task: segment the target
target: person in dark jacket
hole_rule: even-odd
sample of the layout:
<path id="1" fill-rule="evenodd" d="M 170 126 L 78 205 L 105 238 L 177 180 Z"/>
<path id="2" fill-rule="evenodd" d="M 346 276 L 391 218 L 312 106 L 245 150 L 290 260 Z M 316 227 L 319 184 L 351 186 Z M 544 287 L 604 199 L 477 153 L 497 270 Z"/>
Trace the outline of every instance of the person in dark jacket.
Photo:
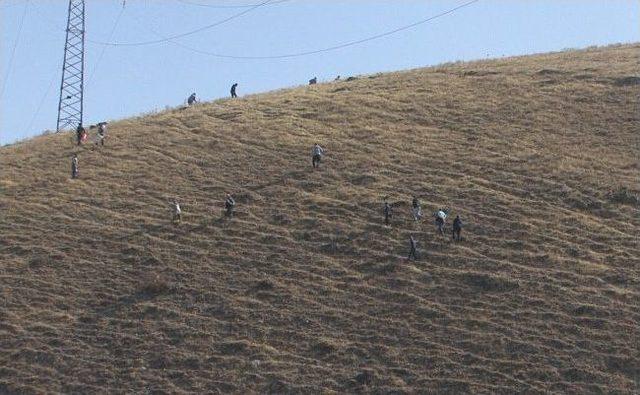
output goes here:
<path id="1" fill-rule="evenodd" d="M 437 215 L 435 221 L 438 232 L 442 235 L 444 235 L 444 226 L 445 222 L 443 217 Z"/>
<path id="2" fill-rule="evenodd" d="M 456 217 L 453 222 L 452 233 L 452 239 L 455 241 L 459 241 L 461 240 L 461 236 L 462 222 L 458 214 Z"/>
<path id="3" fill-rule="evenodd" d="M 411 234 L 409 239 L 410 245 L 410 250 L 407 259 L 409 260 L 413 257 L 414 260 L 418 260 L 417 249 L 417 242 Z"/>
<path id="4" fill-rule="evenodd" d="M 80 145 L 83 139 L 86 132 L 85 128 L 83 127 L 81 123 L 79 123 L 77 129 L 76 128 L 77 140 L 77 145 Z"/>
<path id="5" fill-rule="evenodd" d="M 237 98 L 236 89 L 238 85 L 238 83 L 234 83 L 231 87 L 230 93 L 232 98 Z"/>
<path id="6" fill-rule="evenodd" d="M 313 85 L 317 83 L 317 77 L 315 77 L 309 80 L 309 85 Z"/>
<path id="7" fill-rule="evenodd" d="M 390 219 L 392 216 L 392 211 L 391 207 L 387 201 L 385 199 L 383 211 L 385 219 L 385 225 L 390 225 Z"/>

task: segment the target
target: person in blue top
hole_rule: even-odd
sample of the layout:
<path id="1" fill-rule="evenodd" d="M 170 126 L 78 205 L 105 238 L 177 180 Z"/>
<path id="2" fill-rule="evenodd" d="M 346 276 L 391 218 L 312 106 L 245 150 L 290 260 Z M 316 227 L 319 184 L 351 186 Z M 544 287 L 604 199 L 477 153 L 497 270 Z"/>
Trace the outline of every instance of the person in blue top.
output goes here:
<path id="1" fill-rule="evenodd" d="M 196 103 L 197 101 L 196 97 L 196 93 L 194 92 L 188 97 L 187 102 L 188 106 L 190 106 Z"/>

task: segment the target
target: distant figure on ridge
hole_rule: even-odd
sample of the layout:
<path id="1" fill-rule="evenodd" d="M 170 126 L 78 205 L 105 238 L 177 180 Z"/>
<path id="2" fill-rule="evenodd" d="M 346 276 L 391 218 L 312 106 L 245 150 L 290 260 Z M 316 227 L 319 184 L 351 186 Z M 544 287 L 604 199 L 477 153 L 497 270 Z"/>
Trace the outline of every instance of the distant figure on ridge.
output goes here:
<path id="1" fill-rule="evenodd" d="M 411 234 L 409 239 L 410 245 L 410 250 L 407 259 L 410 260 L 413 256 L 414 260 L 418 260 L 417 249 L 417 242 Z"/>
<path id="2" fill-rule="evenodd" d="M 420 204 L 417 198 L 417 197 L 414 196 L 412 203 L 412 216 L 413 214 L 414 221 L 419 221 L 417 220 L 421 219 L 422 215 Z"/>
<path id="3" fill-rule="evenodd" d="M 173 216 L 172 220 L 175 224 L 175 222 L 180 223 L 181 221 L 181 209 L 179 203 L 174 199 L 172 204 L 173 208 Z"/>
<path id="4" fill-rule="evenodd" d="M 453 222 L 452 235 L 452 239 L 455 241 L 459 241 L 461 240 L 461 236 L 462 222 L 458 214 L 456 217 Z"/>
<path id="5" fill-rule="evenodd" d="M 196 103 L 197 103 L 196 94 L 195 92 L 188 97 L 187 101 L 187 105 L 190 106 Z"/>
<path id="6" fill-rule="evenodd" d="M 236 204 L 236 203 L 232 196 L 228 193 L 227 193 L 225 201 L 225 205 L 226 215 L 228 217 L 232 217 L 233 215 L 233 211 Z"/>
<path id="7" fill-rule="evenodd" d="M 86 138 L 86 131 L 84 127 L 83 127 L 81 123 L 79 123 L 77 129 L 76 128 L 77 145 L 81 145 L 82 141 Z"/>
<path id="8" fill-rule="evenodd" d="M 71 167 L 72 179 L 74 179 L 78 177 L 78 161 L 77 154 L 74 154 L 73 159 L 72 157 Z"/>
<path id="9" fill-rule="evenodd" d="M 238 83 L 234 83 L 231 87 L 230 93 L 232 98 L 237 98 L 236 89 L 238 85 Z"/>
<path id="10" fill-rule="evenodd" d="M 319 167 L 320 162 L 324 153 L 324 149 L 316 143 L 313 147 L 312 150 L 312 164 L 313 168 L 315 168 Z"/>
<path id="11" fill-rule="evenodd" d="M 315 77 L 309 80 L 309 85 L 313 85 L 317 83 L 317 77 Z"/>
<path id="12" fill-rule="evenodd" d="M 387 201 L 387 198 L 385 197 L 383 212 L 385 219 L 384 218 L 385 224 L 386 225 L 390 225 L 390 220 L 392 216 L 392 211 L 391 207 Z"/>
<path id="13" fill-rule="evenodd" d="M 335 79 L 334 81 L 339 81 L 341 77 L 339 74 Z"/>

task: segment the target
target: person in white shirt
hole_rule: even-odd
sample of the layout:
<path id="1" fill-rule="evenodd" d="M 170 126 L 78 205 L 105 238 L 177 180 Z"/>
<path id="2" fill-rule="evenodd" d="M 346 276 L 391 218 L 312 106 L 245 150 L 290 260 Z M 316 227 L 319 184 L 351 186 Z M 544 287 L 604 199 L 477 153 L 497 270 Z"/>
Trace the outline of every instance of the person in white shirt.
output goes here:
<path id="1" fill-rule="evenodd" d="M 74 179 L 78 177 L 78 159 L 77 154 L 74 154 L 74 155 L 72 159 L 71 169 L 72 171 L 72 178 Z"/>
<path id="2" fill-rule="evenodd" d="M 173 202 L 173 217 L 172 221 L 175 222 L 181 222 L 181 209 L 179 204 L 176 199 Z"/>

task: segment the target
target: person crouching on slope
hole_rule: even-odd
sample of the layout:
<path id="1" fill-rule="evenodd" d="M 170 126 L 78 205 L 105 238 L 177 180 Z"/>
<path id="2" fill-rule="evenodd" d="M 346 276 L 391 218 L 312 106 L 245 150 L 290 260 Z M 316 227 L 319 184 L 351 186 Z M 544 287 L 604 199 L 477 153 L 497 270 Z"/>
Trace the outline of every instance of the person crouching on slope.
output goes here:
<path id="1" fill-rule="evenodd" d="M 407 258 L 410 261 L 413 256 L 414 260 L 418 260 L 417 249 L 417 242 L 411 234 L 409 241 L 410 243 L 410 251 Z"/>
<path id="2" fill-rule="evenodd" d="M 231 195 L 227 193 L 225 201 L 225 205 L 226 215 L 228 217 L 232 217 L 233 215 L 233 211 L 236 204 L 235 201 Z"/>
<path id="3" fill-rule="evenodd" d="M 181 209 L 179 203 L 174 199 L 172 204 L 173 208 L 173 216 L 172 220 L 175 224 L 175 222 L 180 223 L 181 221 Z"/>
<path id="4" fill-rule="evenodd" d="M 324 149 L 316 143 L 313 147 L 312 150 L 312 164 L 313 168 L 315 168 L 319 167 L 320 162 L 324 153 Z"/>
<path id="5" fill-rule="evenodd" d="M 195 92 L 188 97 L 187 101 L 187 105 L 190 106 L 196 103 L 197 103 L 196 94 Z"/>

